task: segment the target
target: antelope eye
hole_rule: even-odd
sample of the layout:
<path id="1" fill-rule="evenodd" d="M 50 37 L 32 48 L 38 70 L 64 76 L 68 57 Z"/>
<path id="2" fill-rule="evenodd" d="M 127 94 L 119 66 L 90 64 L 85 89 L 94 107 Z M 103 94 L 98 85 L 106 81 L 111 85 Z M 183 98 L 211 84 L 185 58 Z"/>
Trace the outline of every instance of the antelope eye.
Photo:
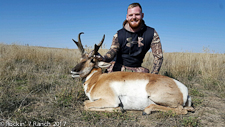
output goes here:
<path id="1" fill-rule="evenodd" d="M 94 63 L 95 63 L 94 59 L 91 59 L 91 62 Z"/>

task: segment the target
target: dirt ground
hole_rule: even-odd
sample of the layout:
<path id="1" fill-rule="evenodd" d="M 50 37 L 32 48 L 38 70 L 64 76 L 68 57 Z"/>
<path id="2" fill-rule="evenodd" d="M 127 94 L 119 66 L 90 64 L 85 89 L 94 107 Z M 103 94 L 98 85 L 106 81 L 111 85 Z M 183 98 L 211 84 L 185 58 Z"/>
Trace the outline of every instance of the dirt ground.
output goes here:
<path id="1" fill-rule="evenodd" d="M 207 92 L 208 96 L 209 97 L 205 97 L 203 103 L 204 104 L 200 107 L 196 108 L 196 112 L 192 115 L 196 115 L 200 116 L 197 118 L 201 120 L 202 127 L 203 126 L 214 127 L 224 127 L 225 125 L 225 100 L 224 98 L 220 98 L 216 96 L 216 93 Z"/>

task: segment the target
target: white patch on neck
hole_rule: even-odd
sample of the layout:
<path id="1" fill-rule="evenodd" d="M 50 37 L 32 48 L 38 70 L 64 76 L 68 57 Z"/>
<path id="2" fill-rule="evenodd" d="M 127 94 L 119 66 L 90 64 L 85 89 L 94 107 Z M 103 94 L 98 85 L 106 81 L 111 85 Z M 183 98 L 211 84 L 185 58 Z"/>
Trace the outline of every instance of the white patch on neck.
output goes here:
<path id="1" fill-rule="evenodd" d="M 83 85 L 84 87 L 84 90 L 87 97 L 88 95 L 89 100 L 92 101 L 93 101 L 91 98 L 90 93 L 95 85 L 96 84 L 91 85 L 93 86 L 91 87 L 89 92 L 87 92 L 88 85 L 89 84 L 85 82 L 92 77 L 94 73 L 99 72 L 96 70 L 92 72 L 87 76 Z M 86 85 L 84 85 L 84 84 L 85 84 Z"/>
<path id="2" fill-rule="evenodd" d="M 92 85 L 92 86 L 89 92 L 87 92 L 88 84 L 87 82 L 84 86 L 84 90 L 86 95 L 89 99 L 91 101 L 93 101 L 90 95 L 90 93 L 95 85 L 96 84 Z"/>
<path id="3" fill-rule="evenodd" d="M 96 70 L 92 72 L 86 77 L 85 81 L 86 81 L 91 78 L 94 73 L 99 72 Z"/>
<path id="4" fill-rule="evenodd" d="M 188 90 L 186 86 L 180 82 L 174 79 L 173 79 L 180 90 L 183 95 L 183 105 L 184 107 L 187 100 L 188 96 Z"/>

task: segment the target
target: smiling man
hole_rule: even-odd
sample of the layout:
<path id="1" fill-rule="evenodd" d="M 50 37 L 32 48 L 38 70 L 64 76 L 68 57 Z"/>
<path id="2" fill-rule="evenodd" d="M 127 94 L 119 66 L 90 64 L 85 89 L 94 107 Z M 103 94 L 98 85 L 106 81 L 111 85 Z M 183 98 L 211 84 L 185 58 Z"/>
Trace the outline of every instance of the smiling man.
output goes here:
<path id="1" fill-rule="evenodd" d="M 119 71 L 145 72 L 149 73 L 148 69 L 141 66 L 143 62 L 145 55 L 149 50 L 151 47 L 154 58 L 154 63 L 153 68 L 150 73 L 158 74 L 162 64 L 163 60 L 163 56 L 161 43 L 158 34 L 155 29 L 150 27 L 146 25 L 143 19 L 144 17 L 144 13 L 142 12 L 142 8 L 140 4 L 138 3 L 133 3 L 128 6 L 127 12 L 126 19 L 123 24 L 123 28 L 121 29 L 114 35 L 111 47 L 109 51 L 102 57 L 99 56 L 99 60 L 100 59 L 106 62 L 112 62 L 112 67 L 108 68 L 108 72 Z"/>

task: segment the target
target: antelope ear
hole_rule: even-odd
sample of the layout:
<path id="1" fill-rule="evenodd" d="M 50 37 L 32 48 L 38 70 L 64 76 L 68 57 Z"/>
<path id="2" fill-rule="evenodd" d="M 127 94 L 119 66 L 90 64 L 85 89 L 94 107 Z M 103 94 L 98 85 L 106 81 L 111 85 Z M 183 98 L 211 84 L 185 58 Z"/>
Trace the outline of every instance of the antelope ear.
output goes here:
<path id="1" fill-rule="evenodd" d="M 112 63 L 108 63 L 106 62 L 101 61 L 96 64 L 101 68 L 106 68 L 110 66 L 111 64 Z"/>

